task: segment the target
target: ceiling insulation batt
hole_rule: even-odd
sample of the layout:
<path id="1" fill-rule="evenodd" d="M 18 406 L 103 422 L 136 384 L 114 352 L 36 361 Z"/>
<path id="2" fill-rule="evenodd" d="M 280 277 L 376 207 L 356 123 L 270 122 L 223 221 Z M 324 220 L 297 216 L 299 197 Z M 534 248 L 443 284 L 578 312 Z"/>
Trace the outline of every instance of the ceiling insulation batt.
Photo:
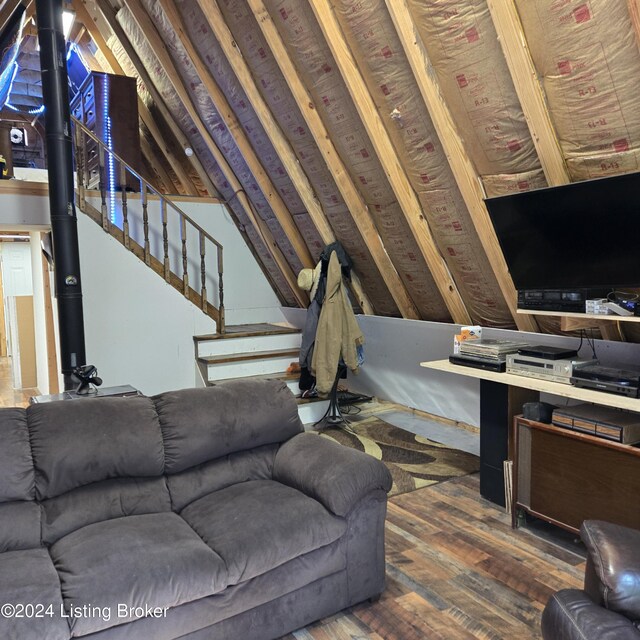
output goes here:
<path id="1" fill-rule="evenodd" d="M 514 327 L 513 319 L 505 301 L 460 192 L 398 37 L 384 0 L 334 0 L 336 12 L 373 98 L 381 114 L 412 185 L 417 194 L 439 249 L 444 257 L 474 323 L 497 327 Z"/>
<path id="2" fill-rule="evenodd" d="M 481 177 L 488 197 L 548 186 L 546 181 L 499 42 L 486 0 L 409 0 L 410 10 L 438 79 L 440 87 L 466 149 Z"/>

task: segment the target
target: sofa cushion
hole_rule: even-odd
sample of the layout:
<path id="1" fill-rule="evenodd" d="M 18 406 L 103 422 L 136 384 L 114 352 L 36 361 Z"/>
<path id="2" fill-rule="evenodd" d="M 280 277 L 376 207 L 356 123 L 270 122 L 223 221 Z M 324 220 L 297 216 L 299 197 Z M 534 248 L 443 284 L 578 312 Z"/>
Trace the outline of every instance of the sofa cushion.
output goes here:
<path id="1" fill-rule="evenodd" d="M 191 468 L 179 473 L 167 476 L 167 482 L 170 493 L 174 511 L 179 512 L 191 502 L 206 495 L 237 483 L 252 480 L 271 479 L 275 456 L 279 445 L 273 444 L 235 453 Z"/>
<path id="2" fill-rule="evenodd" d="M 37 548 L 41 546 L 41 513 L 40 508 L 34 501 L 17 501 L 0 504 L 0 552 Z"/>
<path id="3" fill-rule="evenodd" d="M 303 430 L 293 395 L 284 382 L 273 380 L 237 381 L 218 384 L 212 387 L 185 390 L 163 393 L 154 398 L 162 429 L 165 451 L 166 472 L 172 474 L 233 453 L 265 445 L 283 442 Z"/>
<path id="4" fill-rule="evenodd" d="M 26 610 L 14 609 L 14 613 L 22 613 L 24 617 L 6 616 L 7 609 L 3 609 L 3 613 L 0 617 L 0 639 L 5 640 L 69 640 L 69 626 L 66 618 L 62 617 L 63 613 L 59 579 L 48 552 L 44 549 L 30 549 L 32 550 L 13 551 L 0 554 L 0 603 L 4 605 L 40 605 L 37 610 Z M 39 614 L 36 618 L 26 614 Z"/>
<path id="5" fill-rule="evenodd" d="M 217 552 L 225 561 L 228 572 L 228 584 L 234 585 L 262 574 L 296 557 L 331 543 L 343 535 L 346 529 L 345 520 L 331 514 L 319 503 L 294 489 L 270 480 L 258 480 L 237 484 L 213 493 L 192 503 L 182 511 L 181 515 L 213 550 Z"/>
<path id="6" fill-rule="evenodd" d="M 35 488 L 33 465 L 25 410 L 21 408 L 1 408 L 0 413 L 0 502 L 4 502 L 20 500 L 31 500 L 35 498 L 34 486 Z"/>
<path id="7" fill-rule="evenodd" d="M 144 397 L 126 398 L 95 398 L 90 401 L 58 402 L 30 405 L 26 411 L 36 473 L 36 493 L 39 500 L 53 497 L 80 486 L 115 477 L 137 477 L 160 476 L 164 470 L 164 456 L 161 432 L 152 401 Z"/>
<path id="8" fill-rule="evenodd" d="M 164 477 L 154 478 L 116 478 L 81 487 L 42 502 L 43 513 L 42 524 L 42 542 L 47 545 L 52 544 L 62 537 L 89 524 L 126 516 L 166 512 L 171 512 L 171 501 Z"/>
<path id="9" fill-rule="evenodd" d="M 143 611 L 120 610 L 118 606 L 171 608 L 221 591 L 227 586 L 227 574 L 223 560 L 202 541 L 183 519 L 172 513 L 124 517 L 90 525 L 67 535 L 51 546 L 50 551 L 59 575 L 65 607 L 68 612 L 84 607 L 98 607 L 109 612 L 108 616 L 75 617 L 70 620 L 72 635 L 81 636 L 146 616 Z"/>

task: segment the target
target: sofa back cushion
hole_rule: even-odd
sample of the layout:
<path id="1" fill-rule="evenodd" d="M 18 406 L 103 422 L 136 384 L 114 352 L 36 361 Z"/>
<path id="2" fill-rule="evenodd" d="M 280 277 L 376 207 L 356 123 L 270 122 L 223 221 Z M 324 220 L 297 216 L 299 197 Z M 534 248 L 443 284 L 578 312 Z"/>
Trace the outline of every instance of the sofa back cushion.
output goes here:
<path id="1" fill-rule="evenodd" d="M 1 408 L 0 413 L 0 503 L 19 500 L 33 500 L 35 496 L 35 483 L 32 458 L 25 410 L 20 408 Z"/>
<path id="2" fill-rule="evenodd" d="M 76 488 L 112 478 L 125 477 L 159 477 L 164 472 L 164 453 L 159 422 L 151 399 L 143 397 L 128 398 L 98 398 L 30 405 L 27 410 L 27 419 L 35 468 L 36 497 L 41 500 L 54 497 Z"/>
<path id="3" fill-rule="evenodd" d="M 35 479 L 25 410 L 21 408 L 1 408 L 0 413 L 0 552 L 21 550 L 40 546 L 40 507 L 34 502 L 35 494 Z"/>
<path id="4" fill-rule="evenodd" d="M 227 455 L 261 446 L 284 442 L 303 430 L 297 411 L 297 406 L 293 395 L 284 382 L 275 380 L 241 380 L 216 385 L 211 387 L 163 393 L 154 398 L 163 434 L 165 455 L 165 470 L 167 474 L 173 474 Z"/>
<path id="5" fill-rule="evenodd" d="M 115 478 L 79 487 L 61 495 L 42 502 L 42 542 L 47 545 L 51 545 L 64 536 L 87 525 L 127 516 L 152 514 L 171 511 L 171 500 L 164 476 L 153 478 Z"/>

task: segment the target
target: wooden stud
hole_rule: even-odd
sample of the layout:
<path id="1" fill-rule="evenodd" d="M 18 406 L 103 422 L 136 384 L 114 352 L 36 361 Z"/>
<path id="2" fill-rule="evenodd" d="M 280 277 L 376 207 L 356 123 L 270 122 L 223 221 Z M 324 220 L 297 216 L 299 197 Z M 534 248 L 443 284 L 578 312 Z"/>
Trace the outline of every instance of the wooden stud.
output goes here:
<path id="1" fill-rule="evenodd" d="M 214 143 L 210 148 L 215 159 L 249 218 L 286 280 L 295 298 L 300 305 L 305 307 L 309 304 L 308 296 L 297 287 L 297 278 L 279 247 L 266 223 L 255 213 L 251 202 L 247 196 L 244 189 L 233 172 L 226 159 Z M 123 47 L 130 57 L 134 56 L 136 60 L 136 67 L 140 76 L 153 96 L 158 105 L 163 104 L 157 91 L 121 28 L 116 21 L 112 9 L 106 0 L 96 0 L 103 14 L 120 40 Z M 208 132 L 204 129 L 207 135 L 205 141 L 209 140 L 213 143 Z M 167 117 L 171 117 L 167 110 Z"/>
<path id="2" fill-rule="evenodd" d="M 138 59 L 136 54 L 115 18 L 114 12 L 109 4 L 98 0 L 97 5 L 106 21 L 120 43 L 139 76 L 150 91 L 156 105 L 166 121 L 167 125 L 182 147 L 190 146 L 189 142 L 172 118 L 158 93 L 152 91 L 151 82 L 148 74 L 140 75 L 144 68 Z M 151 133 L 159 147 L 165 155 L 167 161 L 173 168 L 187 193 L 197 194 L 197 190 L 191 179 L 185 170 L 181 160 L 176 157 L 164 141 L 165 137 L 160 131 L 153 117 L 143 101 L 138 96 L 138 109 L 140 117 Z M 72 0 L 73 6 L 94 42 L 109 64 L 113 73 L 125 75 L 124 71 L 102 35 L 96 23 L 89 13 L 83 0 Z M 219 194 L 197 156 L 194 154 L 188 159 L 210 195 L 215 197 Z"/>
<path id="3" fill-rule="evenodd" d="M 335 243 L 335 235 L 313 191 L 312 187 L 299 162 L 256 85 L 250 70 L 234 41 L 233 36 L 227 27 L 216 0 L 207 0 L 203 2 L 199 1 L 200 7 L 207 19 L 209 26 L 225 54 L 228 61 L 263 127 L 266 134 L 278 155 L 319 234 L 325 244 Z M 375 311 L 356 274 L 351 278 L 351 285 L 364 314 L 373 315 Z M 210 75 L 195 51 L 191 55 L 195 67 L 202 66 L 205 75 Z M 179 16 L 176 11 L 172 21 L 175 29 L 185 33 L 184 27 L 179 26 Z M 236 140 L 243 134 L 241 127 L 238 125 L 230 129 Z M 221 103 L 227 105 L 228 112 L 233 113 L 223 94 Z M 161 0 L 165 9 L 171 3 Z"/>
<path id="4" fill-rule="evenodd" d="M 308 128 L 313 136 L 325 162 L 335 181 L 354 221 L 361 233 L 390 293 L 404 318 L 419 319 L 419 313 L 385 249 L 379 234 L 364 200 L 350 178 L 348 171 L 334 146 L 323 122 L 291 59 L 282 39 L 262 0 L 248 0 L 249 5 L 297 104 Z"/>
<path id="5" fill-rule="evenodd" d="M 351 96 L 404 215 L 444 301 L 455 323 L 468 324 L 471 320 L 460 294 L 445 262 L 437 247 L 428 225 L 425 220 L 417 197 L 402 166 L 388 134 L 331 7 L 328 0 L 309 0 L 309 4 L 312 9 L 340 71 L 343 79 Z"/>
<path id="6" fill-rule="evenodd" d="M 488 0 L 488 7 L 511 74 L 514 85 L 545 175 L 550 186 L 558 186 L 571 182 L 569 172 L 547 108 L 544 92 L 540 84 L 514 0 Z"/>
<path id="7" fill-rule="evenodd" d="M 143 156 L 144 156 L 152 169 L 158 177 L 164 189 L 167 194 L 179 193 L 178 185 L 172 179 L 158 155 L 153 150 L 150 143 L 145 136 L 141 136 L 141 144 Z M 179 187 L 183 188 L 181 183 Z"/>
<path id="8" fill-rule="evenodd" d="M 213 104 L 224 121 L 253 176 L 258 186 L 269 203 L 288 240 L 304 266 L 313 266 L 313 259 L 290 213 L 276 188 L 264 169 L 242 127 L 221 89 L 205 65 L 188 37 L 180 15 L 171 0 L 159 0 L 160 5 L 186 52 L 200 81 L 206 89 Z M 187 102 L 190 98 L 177 74 L 173 75 L 175 69 L 168 53 L 150 18 L 138 0 L 124 0 L 145 35 L 149 45 L 163 66 L 176 91 L 189 111 Z M 194 107 L 191 117 L 195 122 L 201 118 Z M 246 84 L 242 83 L 243 89 L 250 95 Z M 313 206 L 317 206 L 317 201 L 312 196 Z M 286 142 L 289 155 L 293 155 Z M 282 159 L 281 150 L 276 149 Z M 305 204 L 309 210 L 309 203 L 305 201 Z"/>
<path id="9" fill-rule="evenodd" d="M 421 93 L 424 102 L 429 112 L 441 143 L 480 240 L 509 309 L 518 329 L 536 332 L 538 328 L 534 318 L 517 314 L 517 293 L 484 202 L 484 195 L 479 176 L 465 148 L 450 112 L 440 91 L 434 70 L 429 60 L 425 47 L 412 19 L 406 0 L 385 0 L 389 12 Z"/>
<path id="10" fill-rule="evenodd" d="M 49 388 L 49 394 L 57 394 L 59 391 L 59 385 L 57 359 L 54 322 L 53 316 L 52 297 L 50 278 L 50 267 L 48 262 L 43 253 L 41 257 L 42 262 L 43 278 L 43 290 L 47 352 L 47 365 Z"/>

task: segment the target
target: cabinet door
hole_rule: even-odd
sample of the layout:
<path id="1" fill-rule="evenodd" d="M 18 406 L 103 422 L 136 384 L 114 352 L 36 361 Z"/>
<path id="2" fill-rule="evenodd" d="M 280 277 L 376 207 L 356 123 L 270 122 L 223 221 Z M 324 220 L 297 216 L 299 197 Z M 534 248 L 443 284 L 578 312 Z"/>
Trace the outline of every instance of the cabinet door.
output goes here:
<path id="1" fill-rule="evenodd" d="M 640 452 L 624 445 L 611 446 L 605 441 L 600 442 L 595 439 L 577 438 L 559 429 L 555 431 L 540 429 L 519 423 L 518 472 L 518 503 L 525 506 L 533 512 L 576 531 L 585 519 L 600 519 L 640 529 L 640 509 L 637 498 L 640 492 Z"/>

